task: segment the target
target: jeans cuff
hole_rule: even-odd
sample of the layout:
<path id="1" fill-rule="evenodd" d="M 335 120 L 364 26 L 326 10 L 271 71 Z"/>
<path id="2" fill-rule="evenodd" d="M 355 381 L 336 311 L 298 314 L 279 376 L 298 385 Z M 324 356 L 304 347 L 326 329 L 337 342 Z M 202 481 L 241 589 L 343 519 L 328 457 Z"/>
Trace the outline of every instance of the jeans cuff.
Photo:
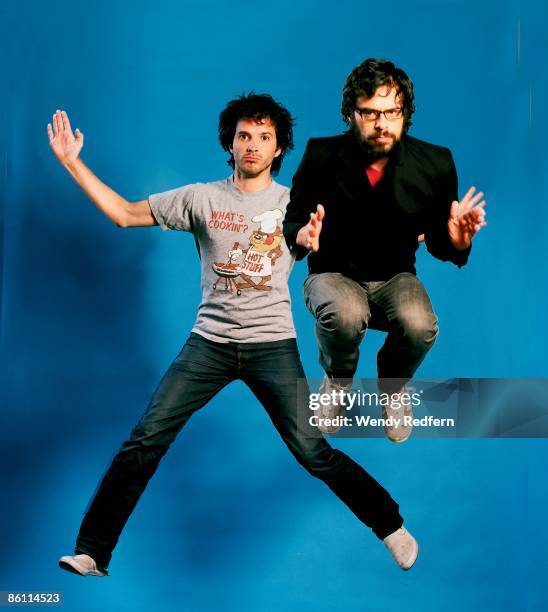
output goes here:
<path id="1" fill-rule="evenodd" d="M 403 520 L 400 516 L 398 519 L 392 522 L 377 528 L 373 528 L 375 535 L 381 540 L 382 540 L 402 527 L 403 523 Z"/>
<path id="2" fill-rule="evenodd" d="M 85 547 L 77 546 L 75 549 L 75 555 L 80 554 L 84 554 L 88 555 L 93 558 L 97 565 L 98 569 L 106 571 L 108 567 L 110 560 L 110 555 L 105 556 L 99 552 Z"/>

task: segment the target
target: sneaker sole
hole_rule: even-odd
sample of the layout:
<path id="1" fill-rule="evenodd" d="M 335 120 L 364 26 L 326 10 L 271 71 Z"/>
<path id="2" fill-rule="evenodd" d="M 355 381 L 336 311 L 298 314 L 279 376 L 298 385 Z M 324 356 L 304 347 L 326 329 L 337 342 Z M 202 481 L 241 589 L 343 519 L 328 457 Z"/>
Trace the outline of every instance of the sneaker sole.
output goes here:
<path id="1" fill-rule="evenodd" d="M 386 435 L 386 438 L 391 442 L 395 444 L 399 444 L 404 442 L 408 440 L 411 436 L 411 434 L 410 433 L 408 437 L 397 439 L 391 438 L 390 436 Z"/>
<path id="2" fill-rule="evenodd" d="M 104 577 L 108 576 L 108 573 L 100 571 L 90 570 L 81 565 L 73 560 L 67 561 L 60 559 L 58 564 L 60 568 L 71 573 L 85 577 L 90 576 L 100 577 Z"/>
<path id="3" fill-rule="evenodd" d="M 417 545 L 417 551 L 414 561 L 413 559 L 413 563 L 409 566 L 405 568 L 401 568 L 405 571 L 407 571 L 409 570 L 414 566 L 417 560 L 419 555 L 419 550 Z"/>

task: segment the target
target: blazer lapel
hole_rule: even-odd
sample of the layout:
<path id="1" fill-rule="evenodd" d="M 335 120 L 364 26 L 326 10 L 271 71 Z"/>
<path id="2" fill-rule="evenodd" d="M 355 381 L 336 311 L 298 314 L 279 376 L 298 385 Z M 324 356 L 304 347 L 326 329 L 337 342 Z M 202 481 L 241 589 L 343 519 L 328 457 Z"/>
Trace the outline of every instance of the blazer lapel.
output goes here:
<path id="1" fill-rule="evenodd" d="M 364 191 L 370 191 L 371 187 L 365 176 L 365 167 L 361 167 L 361 156 L 358 145 L 353 142 L 354 137 L 349 135 L 345 140 L 341 148 L 337 162 L 337 167 L 334 174 L 335 179 L 349 199 L 358 204 L 362 202 Z"/>

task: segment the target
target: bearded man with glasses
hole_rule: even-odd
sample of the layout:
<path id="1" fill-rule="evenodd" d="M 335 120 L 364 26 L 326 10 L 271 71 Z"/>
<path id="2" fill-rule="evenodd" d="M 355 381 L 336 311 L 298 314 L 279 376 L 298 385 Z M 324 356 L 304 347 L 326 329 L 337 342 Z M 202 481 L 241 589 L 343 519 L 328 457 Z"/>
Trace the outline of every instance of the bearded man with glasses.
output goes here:
<path id="1" fill-rule="evenodd" d="M 304 287 L 306 305 L 315 318 L 321 364 L 326 374 L 319 392 L 342 398 L 350 388 L 358 363 L 360 344 L 368 327 L 387 331 L 388 335 L 377 357 L 379 385 L 390 401 L 382 407 L 386 435 L 392 442 L 403 442 L 412 432 L 411 418 L 411 402 L 401 401 L 409 381 L 434 343 L 438 333 L 437 319 L 426 290 L 416 275 L 415 254 L 421 239 L 433 256 L 461 267 L 468 261 L 473 237 L 485 224 L 483 193 L 472 187 L 459 202 L 456 168 L 450 150 L 419 140 L 407 134 L 415 110 L 413 84 L 405 72 L 387 60 L 367 59 L 350 73 L 343 88 L 341 115 L 350 129 L 342 135 L 310 139 L 300 165 L 295 175 L 283 228 L 288 244 L 299 260 L 308 254 L 309 275 Z M 319 428 L 333 434 L 339 427 L 332 425 L 333 417 L 345 412 L 344 401 L 321 406 L 326 425 Z"/>

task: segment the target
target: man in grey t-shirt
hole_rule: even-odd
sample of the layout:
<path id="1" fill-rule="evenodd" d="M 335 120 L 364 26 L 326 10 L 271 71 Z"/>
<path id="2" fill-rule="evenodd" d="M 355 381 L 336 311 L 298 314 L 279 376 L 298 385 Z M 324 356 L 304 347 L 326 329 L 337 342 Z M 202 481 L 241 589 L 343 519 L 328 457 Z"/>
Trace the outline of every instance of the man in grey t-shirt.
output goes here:
<path id="1" fill-rule="evenodd" d="M 270 178 L 279 170 L 285 152 L 292 147 L 292 118 L 289 112 L 269 96 L 252 94 L 230 101 L 219 117 L 219 136 L 223 148 L 229 152 L 234 174 L 226 180 L 207 184 L 196 184 L 149 196 L 147 200 L 130 203 L 100 182 L 79 158 L 84 136 L 78 129 L 73 136 L 67 114 L 58 110 L 48 130 L 52 150 L 101 212 L 121 227 L 160 225 L 164 230 L 192 231 L 202 261 L 202 300 L 191 335 L 163 378 L 143 416 L 120 449 L 104 477 L 81 523 L 74 554 L 60 558 L 61 568 L 82 575 L 105 576 L 114 549 L 125 524 L 160 461 L 187 420 L 225 386 L 237 378 L 245 382 L 265 408 L 280 435 L 296 459 L 311 474 L 323 481 L 386 545 L 400 567 L 408 570 L 417 556 L 417 542 L 403 527 L 397 504 L 387 491 L 353 460 L 327 443 L 306 419 L 297 419 L 297 406 L 308 404 L 308 390 L 296 343 L 287 284 L 293 260 L 283 240 L 281 226 L 290 191 Z"/>
<path id="2" fill-rule="evenodd" d="M 149 196 L 148 200 L 154 218 L 163 229 L 192 231 L 201 257 L 202 297 L 197 318 L 192 331 L 215 342 L 264 342 L 295 337 L 287 280 L 294 261 L 284 241 L 281 225 L 289 197 L 289 190 L 273 181 L 263 189 L 251 192 L 241 191 L 235 184 L 232 176 L 225 180 L 206 184 L 196 184 Z"/>

